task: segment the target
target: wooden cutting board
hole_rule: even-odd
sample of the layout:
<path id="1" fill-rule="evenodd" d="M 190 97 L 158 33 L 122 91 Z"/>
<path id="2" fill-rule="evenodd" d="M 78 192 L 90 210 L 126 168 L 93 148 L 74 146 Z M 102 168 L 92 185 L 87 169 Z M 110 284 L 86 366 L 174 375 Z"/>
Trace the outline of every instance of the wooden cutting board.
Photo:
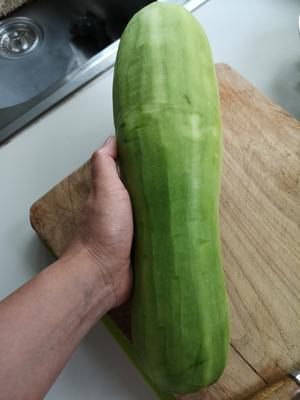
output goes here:
<path id="1" fill-rule="evenodd" d="M 243 399 L 300 363 L 300 143 L 300 123 L 278 106 L 272 103 L 236 72 L 227 65 L 219 64 L 217 70 L 220 89 L 224 140 L 224 158 L 221 203 L 221 230 L 223 257 L 231 312 L 231 344 L 228 366 L 219 382 L 199 394 L 177 397 L 183 399 L 203 400 Z M 60 256 L 70 241 L 78 219 L 79 211 L 88 193 L 90 184 L 90 171 L 87 163 L 61 182 L 34 204 L 31 210 L 31 224 L 56 255 Z M 125 333 L 130 338 L 130 309 L 126 306 L 113 312 L 112 317 Z"/>

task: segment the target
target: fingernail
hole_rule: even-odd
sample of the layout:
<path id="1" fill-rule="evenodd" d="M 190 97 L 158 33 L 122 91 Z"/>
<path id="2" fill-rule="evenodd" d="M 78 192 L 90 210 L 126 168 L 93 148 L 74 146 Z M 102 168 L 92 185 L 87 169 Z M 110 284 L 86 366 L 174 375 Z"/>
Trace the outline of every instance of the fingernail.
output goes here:
<path id="1" fill-rule="evenodd" d="M 103 146 L 109 144 L 114 138 L 113 134 L 112 136 L 111 134 L 105 141 L 103 144 Z"/>

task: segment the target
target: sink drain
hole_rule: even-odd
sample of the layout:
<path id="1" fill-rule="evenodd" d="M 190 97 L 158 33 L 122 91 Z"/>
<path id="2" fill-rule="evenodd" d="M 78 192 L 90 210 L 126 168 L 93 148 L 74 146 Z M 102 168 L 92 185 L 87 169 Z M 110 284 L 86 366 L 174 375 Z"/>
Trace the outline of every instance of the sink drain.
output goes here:
<path id="1" fill-rule="evenodd" d="M 10 18 L 0 22 L 0 55 L 7 58 L 15 58 L 20 57 L 29 53 L 36 49 L 41 42 L 43 36 L 42 31 L 39 25 L 32 20 L 28 18 L 24 17 L 17 17 L 13 18 Z"/>

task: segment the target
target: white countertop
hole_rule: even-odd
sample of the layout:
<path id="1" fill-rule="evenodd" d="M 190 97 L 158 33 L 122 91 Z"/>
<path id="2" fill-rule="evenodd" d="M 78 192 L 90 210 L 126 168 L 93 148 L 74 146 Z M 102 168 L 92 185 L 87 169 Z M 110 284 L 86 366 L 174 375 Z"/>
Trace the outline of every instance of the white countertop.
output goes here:
<path id="1" fill-rule="evenodd" d="M 10 142 L 0 148 L 0 181 L 1 185 L 0 206 L 0 298 L 4 297 L 34 275 L 38 271 L 54 259 L 34 233 L 29 222 L 29 209 L 31 204 L 65 176 L 89 158 L 94 149 L 102 143 L 106 136 L 114 132 L 111 94 L 112 70 L 104 76 L 96 79 L 61 103 L 14 137 Z M 228 63 L 239 71 L 269 97 L 283 106 L 300 120 L 300 41 L 297 30 L 297 22 L 300 5 L 296 0 L 211 0 L 195 12 L 209 36 L 215 61 Z M 100 400 L 151 400 L 155 397 L 114 341 L 99 323 L 81 344 L 47 396 L 47 400 Z"/>

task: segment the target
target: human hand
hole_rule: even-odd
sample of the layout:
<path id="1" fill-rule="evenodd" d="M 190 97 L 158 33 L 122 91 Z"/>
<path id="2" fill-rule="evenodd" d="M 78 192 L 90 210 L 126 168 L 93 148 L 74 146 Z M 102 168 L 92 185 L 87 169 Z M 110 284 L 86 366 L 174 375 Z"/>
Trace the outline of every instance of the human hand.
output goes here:
<path id="1" fill-rule="evenodd" d="M 81 217 L 75 236 L 67 252 L 69 254 L 86 253 L 88 260 L 97 271 L 102 281 L 111 288 L 112 297 L 111 308 L 118 306 L 128 298 L 132 283 L 130 264 L 130 256 L 133 234 L 133 221 L 131 204 L 129 195 L 119 176 L 116 163 L 117 155 L 117 146 L 115 137 L 109 137 L 102 147 L 95 152 L 91 159 L 91 168 L 92 182 L 91 189 L 86 202 L 82 210 Z"/>

